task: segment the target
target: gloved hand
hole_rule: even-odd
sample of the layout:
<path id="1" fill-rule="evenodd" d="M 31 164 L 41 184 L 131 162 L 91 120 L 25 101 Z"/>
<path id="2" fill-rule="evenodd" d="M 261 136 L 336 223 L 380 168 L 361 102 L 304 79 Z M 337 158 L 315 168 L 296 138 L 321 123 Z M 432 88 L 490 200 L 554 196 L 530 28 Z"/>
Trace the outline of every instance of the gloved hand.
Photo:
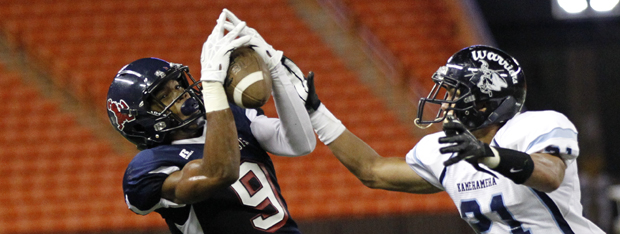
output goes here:
<path id="1" fill-rule="evenodd" d="M 230 60 L 230 54 L 233 49 L 248 43 L 251 39 L 250 36 L 242 36 L 237 38 L 242 30 L 245 28 L 245 22 L 241 22 L 231 29 L 230 32 L 224 35 L 225 27 L 226 14 L 223 12 L 219 17 L 216 25 L 206 41 L 203 45 L 201 57 L 201 81 L 215 81 L 224 83 Z"/>
<path id="2" fill-rule="evenodd" d="M 254 29 L 250 27 L 245 27 L 242 31 L 242 35 L 252 36 L 249 43 L 254 49 L 263 59 L 271 72 L 274 69 L 276 65 L 280 64 L 283 55 L 283 51 L 276 50 L 264 40 L 258 32 Z M 230 11 L 227 9 L 222 10 L 226 14 L 226 18 L 233 24 L 231 25 L 235 27 L 241 24 L 245 24 L 245 22 L 241 20 L 237 17 Z"/>
<path id="3" fill-rule="evenodd" d="M 314 74 L 311 70 L 306 78 L 308 90 L 307 99 L 305 103 L 305 106 L 309 114 L 311 114 L 315 111 L 320 107 L 321 103 L 316 92 L 314 84 Z"/>
<path id="4" fill-rule="evenodd" d="M 306 79 L 303 74 L 301 70 L 292 60 L 285 56 L 284 55 L 281 62 L 288 73 L 287 75 L 290 81 L 294 86 L 299 96 L 305 104 L 307 98 L 308 92 L 308 88 Z"/>
<path id="5" fill-rule="evenodd" d="M 314 80 L 314 74 L 311 70 L 307 77 L 303 77 L 303 73 L 292 60 L 284 56 L 282 63 L 291 75 L 288 76 L 299 96 L 305 104 L 306 109 L 310 115 L 311 114 L 318 109 L 321 103 L 315 91 Z"/>
<path id="6" fill-rule="evenodd" d="M 305 106 L 310 116 L 312 125 L 320 141 L 327 145 L 331 144 L 335 140 L 346 130 L 346 128 L 339 119 L 334 116 L 320 101 L 316 92 L 314 82 L 314 73 L 310 72 L 306 78 L 308 91 Z"/>
<path id="7" fill-rule="evenodd" d="M 451 118 L 447 118 L 447 122 L 443 123 L 443 130 L 446 134 L 446 137 L 439 138 L 439 143 L 444 144 L 451 143 L 451 145 L 440 148 L 440 153 L 444 154 L 447 153 L 456 153 L 457 155 L 445 161 L 444 166 L 449 166 L 458 162 L 464 160 L 471 164 L 477 170 L 488 173 L 494 176 L 496 176 L 487 170 L 480 167 L 479 164 L 479 159 L 486 157 L 493 157 L 494 154 L 489 145 L 479 140 L 459 121 Z"/>

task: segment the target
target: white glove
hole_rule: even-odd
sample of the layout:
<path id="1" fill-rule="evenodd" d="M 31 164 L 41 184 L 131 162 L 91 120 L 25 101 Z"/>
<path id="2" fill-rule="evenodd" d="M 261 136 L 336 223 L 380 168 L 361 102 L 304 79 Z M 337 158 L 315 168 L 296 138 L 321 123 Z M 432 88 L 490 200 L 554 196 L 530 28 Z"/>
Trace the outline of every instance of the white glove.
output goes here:
<path id="1" fill-rule="evenodd" d="M 302 100 L 305 104 L 307 99 L 308 93 L 308 89 L 307 80 L 304 76 L 302 70 L 301 72 L 300 68 L 290 59 L 285 56 L 282 62 L 287 71 L 287 76 Z"/>
<path id="2" fill-rule="evenodd" d="M 239 34 L 245 27 L 245 21 L 237 24 L 232 28 L 228 34 L 224 35 L 225 28 L 224 26 L 226 18 L 226 14 L 223 12 L 219 17 L 216 25 L 206 41 L 203 45 L 201 57 L 201 64 L 202 68 L 201 73 L 201 81 L 216 81 L 223 84 L 226 76 L 230 60 L 230 53 L 233 49 L 248 43 L 250 41 L 251 37 L 247 35 L 237 38 Z"/>
<path id="3" fill-rule="evenodd" d="M 250 27 L 246 27 L 242 30 L 241 35 L 251 36 L 249 44 L 253 46 L 254 50 L 261 56 L 267 65 L 270 71 L 274 69 L 276 65 L 280 64 L 283 55 L 283 51 L 276 50 L 264 40 L 256 30 Z M 241 24 L 245 25 L 245 22 L 236 17 L 232 12 L 227 9 L 223 9 L 223 13 L 225 13 L 227 18 L 232 24 L 235 28 Z M 229 30 L 232 25 L 228 24 L 224 26 Z"/>

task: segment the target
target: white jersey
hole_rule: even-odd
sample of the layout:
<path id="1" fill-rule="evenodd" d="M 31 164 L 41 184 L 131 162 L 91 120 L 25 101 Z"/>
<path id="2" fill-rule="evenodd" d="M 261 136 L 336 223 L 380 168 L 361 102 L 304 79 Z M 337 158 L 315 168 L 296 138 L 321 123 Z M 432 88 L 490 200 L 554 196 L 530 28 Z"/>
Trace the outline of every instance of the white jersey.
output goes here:
<path id="1" fill-rule="evenodd" d="M 604 232 L 594 224 L 582 216 L 581 196 L 576 159 L 579 154 L 576 127 L 563 115 L 554 111 L 529 111 L 517 115 L 500 128 L 492 141 L 491 146 L 516 150 L 530 154 L 538 152 L 549 152 L 558 151 L 567 166 L 563 182 L 558 189 L 550 193 L 541 192 L 527 186 L 515 184 L 513 181 L 490 169 L 497 177 L 478 171 L 470 164 L 463 161 L 445 168 L 443 162 L 452 156 L 449 154 L 440 154 L 438 149 L 444 145 L 438 144 L 438 138 L 445 136 L 443 132 L 434 133 L 423 138 L 406 156 L 407 162 L 416 173 L 435 186 L 447 192 L 453 200 L 463 218 L 479 233 L 519 233 L 540 234 L 571 233 L 584 234 Z"/>

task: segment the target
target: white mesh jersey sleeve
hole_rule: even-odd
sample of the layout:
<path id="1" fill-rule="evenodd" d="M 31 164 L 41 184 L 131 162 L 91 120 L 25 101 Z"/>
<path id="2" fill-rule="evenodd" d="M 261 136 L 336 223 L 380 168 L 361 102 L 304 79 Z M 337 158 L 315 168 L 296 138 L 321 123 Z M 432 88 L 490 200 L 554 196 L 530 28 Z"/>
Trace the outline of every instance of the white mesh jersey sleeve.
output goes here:
<path id="1" fill-rule="evenodd" d="M 554 111 L 527 111 L 516 116 L 505 124 L 497 133 L 491 145 L 521 151 L 530 154 L 538 152 L 554 153 L 554 150 L 558 152 L 568 166 L 579 156 L 579 150 L 577 134 L 577 130 L 570 120 L 561 113 Z"/>
<path id="2" fill-rule="evenodd" d="M 445 190 L 440 177 L 444 168 L 443 162 L 449 158 L 450 154 L 441 154 L 439 151 L 440 146 L 438 142 L 439 138 L 446 135 L 442 132 L 438 132 L 426 136 L 421 139 L 412 150 L 407 153 L 406 157 L 406 161 L 409 165 L 417 174 L 436 187 L 442 190 Z"/>

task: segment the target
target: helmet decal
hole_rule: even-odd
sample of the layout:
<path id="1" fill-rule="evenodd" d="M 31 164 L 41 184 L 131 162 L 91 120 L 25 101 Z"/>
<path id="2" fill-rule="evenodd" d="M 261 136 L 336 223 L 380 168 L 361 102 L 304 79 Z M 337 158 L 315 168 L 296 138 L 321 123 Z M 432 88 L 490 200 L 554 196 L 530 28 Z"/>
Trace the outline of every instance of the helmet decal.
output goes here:
<path id="1" fill-rule="evenodd" d="M 129 106 L 125 101 L 121 99 L 121 100 L 117 102 L 112 100 L 113 99 L 108 99 L 107 102 L 107 107 L 108 111 L 113 113 L 115 117 L 114 120 L 116 126 L 118 130 L 123 131 L 124 127 L 125 127 L 125 123 L 135 121 L 136 117 L 126 113 L 122 113 L 121 110 L 126 109 L 124 110 L 129 110 Z"/>
<path id="2" fill-rule="evenodd" d="M 166 76 L 165 72 L 158 70 L 156 71 L 155 72 L 155 76 L 159 77 L 160 78 L 164 78 Z"/>
<path id="3" fill-rule="evenodd" d="M 488 69 L 488 64 L 485 60 L 493 61 L 504 68 L 512 78 L 513 83 L 516 84 L 519 82 L 517 76 L 520 71 L 520 67 L 516 64 L 512 64 L 506 59 L 500 55 L 494 52 L 485 50 L 472 50 L 471 52 L 473 61 L 484 61 Z M 515 65 L 519 68 L 515 71 L 514 69 Z"/>
<path id="4" fill-rule="evenodd" d="M 505 79 L 501 77 L 497 71 L 489 69 L 489 65 L 487 61 L 483 60 L 479 60 L 482 64 L 477 74 L 472 77 L 471 82 L 477 85 L 478 88 L 480 88 L 480 91 L 492 97 L 493 91 L 501 91 L 502 88 L 507 88 L 508 85 Z"/>

